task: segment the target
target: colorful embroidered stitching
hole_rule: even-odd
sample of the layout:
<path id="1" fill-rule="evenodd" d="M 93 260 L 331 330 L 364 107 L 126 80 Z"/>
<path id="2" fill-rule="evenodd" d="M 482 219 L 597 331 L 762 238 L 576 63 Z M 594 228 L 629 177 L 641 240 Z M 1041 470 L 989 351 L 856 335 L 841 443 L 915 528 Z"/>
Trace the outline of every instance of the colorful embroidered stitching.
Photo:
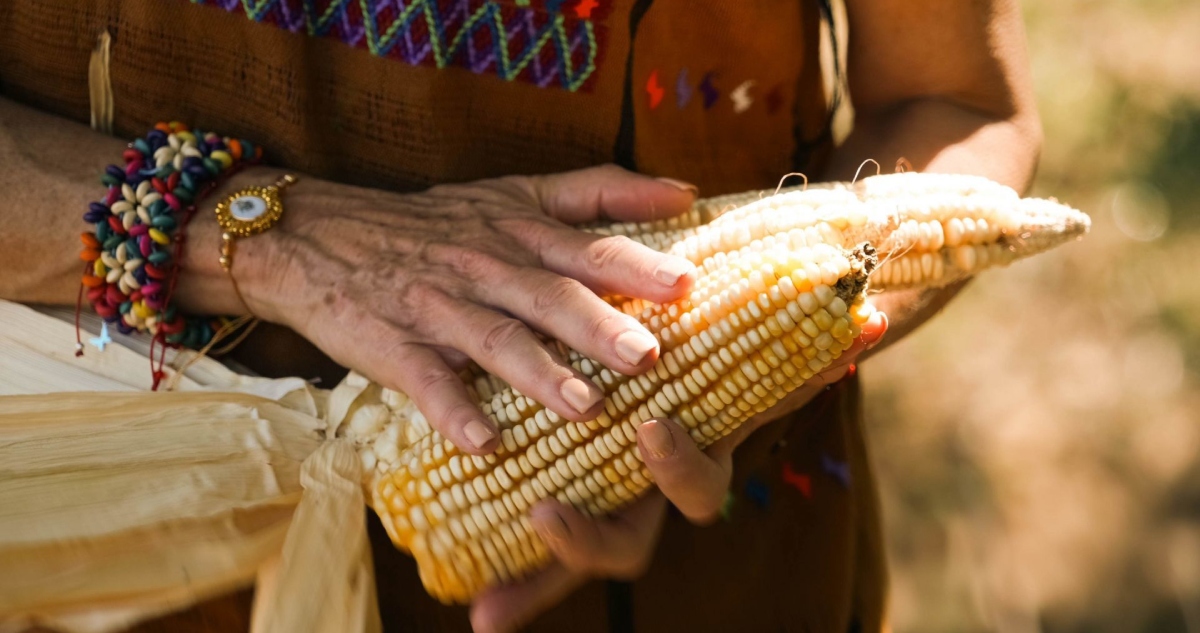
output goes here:
<path id="1" fill-rule="evenodd" d="M 706 110 L 711 109 L 719 97 L 719 93 L 713 83 L 716 73 L 714 72 L 707 72 L 704 76 L 702 81 L 698 87 L 703 96 L 703 105 Z"/>
<path id="2" fill-rule="evenodd" d="M 686 67 L 680 70 L 676 84 L 677 107 L 682 110 L 690 101 L 694 92 L 688 81 L 688 70 Z"/>
<path id="3" fill-rule="evenodd" d="M 399 60 L 414 66 L 463 67 L 477 74 L 493 73 L 506 81 L 523 81 L 542 87 L 557 86 L 572 92 L 587 89 L 600 61 L 606 30 L 603 20 L 611 10 L 611 0 L 189 0 L 231 12 L 245 14 L 249 19 L 293 32 L 336 39 L 353 47 L 367 49 L 372 55 Z"/>
<path id="4" fill-rule="evenodd" d="M 652 110 L 658 107 L 664 96 L 665 91 L 659 83 L 657 69 L 650 74 L 645 89 L 649 97 L 649 105 Z"/>

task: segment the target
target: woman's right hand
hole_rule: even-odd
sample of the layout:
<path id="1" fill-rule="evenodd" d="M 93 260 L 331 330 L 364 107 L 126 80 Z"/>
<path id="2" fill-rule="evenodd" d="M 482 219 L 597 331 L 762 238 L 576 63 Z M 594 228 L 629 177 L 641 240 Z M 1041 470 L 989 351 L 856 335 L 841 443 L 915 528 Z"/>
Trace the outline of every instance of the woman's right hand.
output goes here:
<path id="1" fill-rule="evenodd" d="M 645 221 L 686 212 L 694 198 L 694 188 L 605 166 L 550 176 L 502 178 L 467 184 L 439 186 L 418 194 L 395 194 L 302 178 L 283 193 L 285 215 L 278 226 L 259 236 L 240 240 L 232 272 L 252 312 L 264 319 L 291 327 L 339 362 L 410 396 L 439 433 L 470 454 L 488 454 L 496 448 L 498 432 L 469 396 L 457 372 L 470 359 L 565 418 L 576 421 L 592 420 L 603 408 L 603 392 L 539 341 L 533 330 L 547 334 L 616 371 L 631 375 L 649 370 L 658 358 L 658 343 L 642 325 L 603 302 L 597 295 L 616 294 L 663 302 L 682 298 L 694 282 L 693 266 L 686 260 L 662 254 L 623 237 L 599 237 L 569 226 L 600 220 Z M 179 294 L 185 308 L 212 313 L 242 312 L 229 282 L 220 277 L 184 274 Z M 213 268 L 219 240 L 212 217 L 197 218 L 190 229 L 187 269 Z M 240 187 L 273 183 L 279 172 L 253 168 L 213 195 L 214 199 Z"/>

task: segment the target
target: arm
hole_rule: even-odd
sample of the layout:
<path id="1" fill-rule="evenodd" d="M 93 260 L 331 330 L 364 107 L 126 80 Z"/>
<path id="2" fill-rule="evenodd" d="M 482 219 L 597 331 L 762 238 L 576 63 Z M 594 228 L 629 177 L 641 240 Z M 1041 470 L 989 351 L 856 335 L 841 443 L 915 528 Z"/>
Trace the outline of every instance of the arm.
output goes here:
<path id="1" fill-rule="evenodd" d="M 0 249 L 14 265 L 0 279 L 0 298 L 29 303 L 69 304 L 74 302 L 83 263 L 77 256 L 80 247 L 79 234 L 85 227 L 81 219 L 87 203 L 101 196 L 99 175 L 106 162 L 118 160 L 125 145 L 120 141 L 91 131 L 87 127 L 37 112 L 0 97 L 0 192 L 0 218 L 5 228 L 0 234 Z"/>
<path id="2" fill-rule="evenodd" d="M 1035 170 L 1042 139 L 1025 47 L 1025 38 L 1018 0 L 929 0 L 921 3 L 898 0 L 848 0 L 849 32 L 848 70 L 849 88 L 855 111 L 854 130 L 835 154 L 825 179 L 852 180 L 861 163 L 871 157 L 887 170 L 903 156 L 917 171 L 979 174 L 1022 191 L 1028 190 Z M 899 340 L 939 311 L 964 285 L 958 284 L 939 290 L 897 292 L 876 296 L 872 301 L 890 317 L 889 334 L 868 356 Z"/>
<path id="3" fill-rule="evenodd" d="M 688 209 L 695 193 L 678 183 L 663 182 L 608 166 L 555 175 L 505 178 L 437 187 L 421 193 L 402 194 L 342 185 L 304 176 L 283 195 L 286 211 L 278 227 L 240 243 L 232 269 L 251 312 L 292 328 L 339 362 L 411 397 L 436 429 L 468 453 L 487 454 L 499 443 L 498 431 L 469 395 L 457 372 L 471 358 L 569 420 L 592 420 L 603 408 L 601 389 L 547 348 L 530 328 L 536 328 L 628 375 L 646 371 L 657 361 L 658 343 L 637 321 L 601 301 L 595 292 L 641 296 L 652 301 L 672 301 L 690 288 L 693 266 L 685 260 L 659 253 L 621 237 L 598 237 L 567 226 L 599 219 L 647 220 Z M 76 300 L 83 265 L 77 257 L 84 208 L 103 194 L 97 176 L 120 156 L 125 144 L 75 124 L 0 100 L 0 227 L 0 245 L 13 263 L 0 280 L 0 298 L 68 305 Z M 249 185 L 269 185 L 283 172 L 254 166 L 235 175 L 201 202 L 189 227 L 177 292 L 180 308 L 197 314 L 232 314 L 244 309 L 218 262 L 220 235 L 213 209 L 223 195 Z"/>
<path id="4" fill-rule="evenodd" d="M 826 177 L 850 180 L 863 160 L 873 158 L 887 169 L 903 156 L 919 171 L 981 174 L 1023 192 L 1033 178 L 1042 136 L 1033 93 L 1019 8 L 1016 0 L 933 0 L 917 3 L 900 0 L 849 0 L 850 40 L 848 78 L 855 114 L 855 129 L 835 154 Z"/>
<path id="5" fill-rule="evenodd" d="M 98 178 L 106 164 L 118 163 L 127 142 L 93 131 L 83 125 L 25 107 L 0 97 L 0 190 L 5 192 L 0 205 L 0 217 L 7 229 L 0 232 L 0 250 L 19 263 L 0 278 L 0 298 L 27 303 L 73 305 L 79 288 L 82 264 L 77 255 L 80 250 L 79 234 L 88 228 L 81 219 L 88 203 L 102 197 L 103 189 Z M 180 302 L 191 311 L 214 314 L 233 314 L 242 309 L 228 279 L 212 256 L 219 242 L 217 226 L 208 213 L 188 227 L 189 248 L 185 250 L 184 268 L 189 272 L 182 280 Z M 222 190 L 235 190 L 244 185 L 270 183 L 275 173 L 263 168 L 251 168 L 235 176 Z M 249 248 L 245 258 L 255 257 Z"/>
<path id="6" fill-rule="evenodd" d="M 918 170 L 980 174 L 1022 190 L 1028 187 L 1035 167 L 1041 138 L 1024 51 L 1024 33 L 1016 0 L 847 0 L 850 23 L 849 78 L 856 115 L 854 131 L 836 152 L 824 179 L 851 180 L 862 162 L 871 157 L 887 169 L 903 156 Z M 732 450 L 756 428 L 806 404 L 828 382 L 840 379 L 855 358 L 861 359 L 887 329 L 884 342 L 897 340 L 936 313 L 957 291 L 957 286 L 938 291 L 894 293 L 876 296 L 873 303 L 889 316 L 888 323 L 873 322 L 864 332 L 864 339 L 824 372 L 770 410 L 743 426 L 703 454 L 676 423 L 664 419 L 639 428 L 639 448 L 661 491 L 689 518 L 701 524 L 715 517 L 730 482 Z M 589 522 L 569 507 L 550 503 L 537 508 L 534 524 L 561 563 L 523 583 L 493 590 L 476 601 L 471 619 L 479 631 L 510 631 L 565 595 L 588 576 L 636 576 L 652 555 L 662 499 L 655 494 L 612 519 Z"/>

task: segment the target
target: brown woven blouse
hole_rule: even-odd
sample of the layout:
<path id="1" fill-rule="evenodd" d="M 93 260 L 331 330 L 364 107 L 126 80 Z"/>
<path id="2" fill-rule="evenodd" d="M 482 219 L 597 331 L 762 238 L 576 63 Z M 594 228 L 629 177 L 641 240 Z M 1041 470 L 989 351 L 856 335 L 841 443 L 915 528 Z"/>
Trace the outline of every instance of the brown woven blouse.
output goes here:
<path id="1" fill-rule="evenodd" d="M 829 104 L 818 58 L 827 0 L 26 0 L 0 3 L 0 95 L 85 123 L 89 118 L 88 63 L 100 33 L 112 36 L 110 69 L 117 136 L 138 137 L 159 120 L 174 120 L 263 144 L 269 162 L 323 178 L 400 191 L 503 175 L 549 173 L 611 162 L 646 173 L 694 182 L 705 196 L 773 186 L 785 172 L 815 170 L 829 148 Z M 794 415 L 757 433 L 739 450 L 728 521 L 696 529 L 672 513 L 648 575 L 633 584 L 593 582 L 532 626 L 545 631 L 836 631 L 881 629 L 885 584 L 875 494 L 859 429 L 857 382 L 848 379 Z M 390 546 L 376 521 L 373 536 L 381 612 L 388 631 L 458 631 L 469 629 L 463 609 L 438 606 L 423 593 L 411 562 Z M 144 631 L 226 631 L 246 629 L 246 593 L 143 626 Z"/>

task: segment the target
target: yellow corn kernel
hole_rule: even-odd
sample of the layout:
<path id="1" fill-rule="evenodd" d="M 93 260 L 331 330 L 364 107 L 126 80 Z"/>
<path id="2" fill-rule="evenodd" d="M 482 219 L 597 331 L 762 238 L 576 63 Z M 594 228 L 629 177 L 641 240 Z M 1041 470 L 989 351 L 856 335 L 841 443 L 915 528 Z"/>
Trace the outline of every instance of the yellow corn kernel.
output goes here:
<path id="1" fill-rule="evenodd" d="M 373 505 L 395 543 L 415 556 L 422 579 L 430 593 L 446 602 L 464 602 L 489 585 L 526 576 L 547 562 L 550 555 L 529 524 L 527 509 L 542 499 L 554 498 L 594 515 L 616 510 L 640 496 L 652 483 L 636 449 L 636 427 L 652 417 L 669 416 L 681 422 L 700 446 L 707 446 L 730 433 L 754 413 L 765 410 L 836 360 L 860 333 L 875 310 L 865 298 L 868 282 L 874 288 L 937 286 L 1073 239 L 1087 230 L 1089 221 L 1084 214 L 1049 201 L 1023 200 L 1008 188 L 976 177 L 900 173 L 827 186 L 789 189 L 777 195 L 745 194 L 697 202 L 691 213 L 679 218 L 644 224 L 623 223 L 589 229 L 598 234 L 624 236 L 691 260 L 700 272 L 689 298 L 667 306 L 613 297 L 608 301 L 646 326 L 661 342 L 660 360 L 651 372 L 635 378 L 621 375 L 554 342 L 550 345 L 607 394 L 603 415 L 592 423 L 570 424 L 500 381 L 477 370 L 464 378 L 501 434 L 501 447 L 491 457 L 466 456 L 431 430 L 407 398 L 387 396 L 391 420 L 382 431 L 362 422 L 350 435 L 363 432 L 364 462 L 373 466 L 368 484 Z"/>

